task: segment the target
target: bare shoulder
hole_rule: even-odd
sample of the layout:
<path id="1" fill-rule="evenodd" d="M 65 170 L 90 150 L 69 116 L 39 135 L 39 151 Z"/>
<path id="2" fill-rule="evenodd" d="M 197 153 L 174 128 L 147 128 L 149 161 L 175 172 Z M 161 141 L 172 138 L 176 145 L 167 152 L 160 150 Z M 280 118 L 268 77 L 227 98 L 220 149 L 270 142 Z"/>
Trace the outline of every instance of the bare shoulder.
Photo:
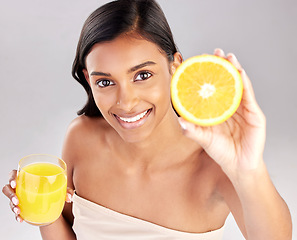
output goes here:
<path id="1" fill-rule="evenodd" d="M 64 141 L 62 153 L 62 159 L 66 162 L 67 166 L 67 186 L 72 189 L 76 189 L 74 182 L 74 170 L 77 165 L 81 159 L 84 159 L 88 147 L 93 148 L 90 146 L 88 146 L 94 137 L 95 136 L 100 136 L 101 132 L 104 136 L 104 130 L 106 123 L 104 119 L 98 118 L 91 118 L 84 116 L 79 116 L 72 121 L 67 129 Z M 63 211 L 63 215 L 66 220 L 71 224 L 73 224 L 72 204 L 66 203 Z"/>
<path id="2" fill-rule="evenodd" d="M 74 119 L 70 124 L 67 131 L 67 134 L 75 134 L 75 135 L 91 133 L 94 131 L 102 130 L 106 129 L 107 123 L 103 118 L 95 117 L 93 117 L 93 118 L 82 115 Z"/>
<path id="3" fill-rule="evenodd" d="M 66 162 L 69 170 L 73 169 L 76 162 L 85 157 L 86 153 L 94 146 L 94 143 L 103 142 L 109 127 L 108 123 L 102 118 L 92 118 L 84 116 L 79 116 L 72 121 L 69 126 L 66 133 L 63 146 L 63 150 L 62 157 Z"/>
<path id="4" fill-rule="evenodd" d="M 67 130 L 65 138 L 65 143 L 71 142 L 72 145 L 76 145 L 79 144 L 80 148 L 87 144 L 95 138 L 98 140 L 98 138 L 104 138 L 107 132 L 110 127 L 108 123 L 106 122 L 104 118 L 94 117 L 80 116 L 76 118 L 75 118 L 70 124 Z"/>

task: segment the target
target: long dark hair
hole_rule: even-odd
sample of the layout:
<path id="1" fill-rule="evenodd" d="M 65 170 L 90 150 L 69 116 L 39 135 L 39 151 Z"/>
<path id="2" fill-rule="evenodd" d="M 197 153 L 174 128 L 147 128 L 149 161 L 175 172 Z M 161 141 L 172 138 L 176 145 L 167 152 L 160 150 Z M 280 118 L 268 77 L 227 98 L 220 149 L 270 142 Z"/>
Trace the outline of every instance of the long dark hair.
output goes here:
<path id="1" fill-rule="evenodd" d="M 103 117 L 96 105 L 89 85 L 83 73 L 83 69 L 86 69 L 85 62 L 86 57 L 94 45 L 94 44 L 112 40 L 124 33 L 135 33 L 145 39 L 154 43 L 159 47 L 161 51 L 165 53 L 169 62 L 173 61 L 173 56 L 177 51 L 170 27 L 162 10 L 155 0 L 118 0 L 107 3 L 96 10 L 88 17 L 83 26 L 77 48 L 76 54 L 72 68 L 72 75 L 84 88 L 88 95 L 88 99 L 86 105 L 78 112 L 78 116 L 84 114 L 91 117 Z"/>

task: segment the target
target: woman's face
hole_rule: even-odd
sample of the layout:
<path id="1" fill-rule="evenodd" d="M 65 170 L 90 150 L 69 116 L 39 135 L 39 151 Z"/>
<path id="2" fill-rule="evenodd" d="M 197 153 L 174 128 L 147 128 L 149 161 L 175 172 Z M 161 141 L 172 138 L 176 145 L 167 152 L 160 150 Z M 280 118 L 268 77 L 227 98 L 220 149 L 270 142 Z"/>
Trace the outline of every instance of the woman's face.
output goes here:
<path id="1" fill-rule="evenodd" d="M 174 63 L 169 63 L 166 57 L 158 48 L 155 44 L 142 39 L 125 36 L 121 36 L 112 41 L 96 44 L 86 58 L 86 69 L 84 72 L 91 88 L 97 106 L 106 120 L 118 133 L 125 141 L 132 142 L 140 141 L 146 138 L 167 118 L 173 115 L 173 110 L 171 106 L 170 91 L 171 72 L 176 67 Z"/>

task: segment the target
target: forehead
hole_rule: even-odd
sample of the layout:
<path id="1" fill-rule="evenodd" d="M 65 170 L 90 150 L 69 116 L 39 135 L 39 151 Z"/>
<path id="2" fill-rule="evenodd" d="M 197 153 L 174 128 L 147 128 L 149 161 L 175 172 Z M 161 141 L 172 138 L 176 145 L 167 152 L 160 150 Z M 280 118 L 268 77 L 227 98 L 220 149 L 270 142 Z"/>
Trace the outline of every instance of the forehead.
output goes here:
<path id="1" fill-rule="evenodd" d="M 161 64 L 168 64 L 168 61 L 164 53 L 163 54 L 157 45 L 147 40 L 133 37 L 125 36 L 121 36 L 111 41 L 95 44 L 86 58 L 86 66 L 88 70 L 95 70 L 96 68 L 109 70 L 116 66 L 117 68 L 124 67 L 130 68 L 130 67 L 149 60 Z"/>

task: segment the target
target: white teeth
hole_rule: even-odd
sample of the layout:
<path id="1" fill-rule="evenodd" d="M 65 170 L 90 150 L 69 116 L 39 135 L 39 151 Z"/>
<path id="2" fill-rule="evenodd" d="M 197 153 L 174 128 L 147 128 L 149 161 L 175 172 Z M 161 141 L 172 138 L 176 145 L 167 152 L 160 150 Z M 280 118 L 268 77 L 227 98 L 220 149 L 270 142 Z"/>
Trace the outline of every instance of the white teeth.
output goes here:
<path id="1" fill-rule="evenodd" d="M 145 116 L 147 114 L 148 110 L 146 110 L 146 111 L 136 116 L 128 118 L 120 117 L 119 117 L 121 120 L 129 123 L 138 121 L 139 120 Z"/>

